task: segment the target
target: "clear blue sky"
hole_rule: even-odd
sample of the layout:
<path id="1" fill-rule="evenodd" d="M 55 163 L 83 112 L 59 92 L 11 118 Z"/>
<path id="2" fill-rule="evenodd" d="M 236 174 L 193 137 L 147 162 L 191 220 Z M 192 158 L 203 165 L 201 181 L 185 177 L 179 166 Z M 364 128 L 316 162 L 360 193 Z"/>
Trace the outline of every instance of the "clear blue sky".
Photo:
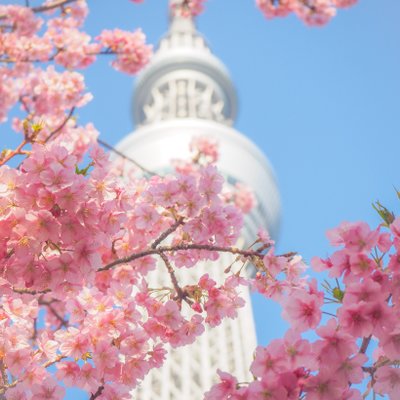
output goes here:
<path id="1" fill-rule="evenodd" d="M 364 220 L 375 225 L 378 220 L 370 204 L 377 199 L 398 213 L 400 204 L 396 198 L 394 187 L 400 188 L 398 153 L 400 149 L 400 26 L 399 22 L 400 4 L 399 0 L 360 0 L 359 5 L 347 10 L 341 10 L 335 19 L 324 28 L 309 28 L 294 17 L 268 21 L 256 9 L 253 0 L 209 0 L 206 13 L 199 18 L 198 25 L 214 52 L 228 67 L 238 91 L 240 109 L 236 127 L 254 141 L 269 158 L 277 173 L 282 199 L 282 224 L 279 248 L 280 252 L 299 251 L 307 261 L 314 255 L 326 256 L 330 250 L 325 235 L 326 230 L 344 220 Z M 114 144 L 134 128 L 129 114 L 134 79 L 108 68 L 108 60 L 102 60 L 85 72 L 88 89 L 94 94 L 94 100 L 78 113 L 82 122 L 93 120 L 105 141 Z M 92 8 L 87 23 L 87 30 L 94 35 L 107 28 L 133 29 L 140 26 L 154 45 L 167 28 L 167 0 L 145 0 L 143 4 L 136 5 L 128 1 L 88 0 Z M 281 312 L 258 297 L 253 300 L 259 342 L 264 344 L 283 333 L 286 325 L 275 322 Z M 80 400 L 87 398 L 72 392 L 68 399 Z"/>

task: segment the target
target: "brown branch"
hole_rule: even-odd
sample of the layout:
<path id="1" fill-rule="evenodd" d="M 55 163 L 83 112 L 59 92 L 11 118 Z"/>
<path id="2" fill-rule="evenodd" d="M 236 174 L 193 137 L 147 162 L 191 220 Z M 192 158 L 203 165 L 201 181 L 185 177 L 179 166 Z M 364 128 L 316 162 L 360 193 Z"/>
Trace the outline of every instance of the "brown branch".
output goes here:
<path id="1" fill-rule="evenodd" d="M 154 249 L 165 239 L 172 233 L 181 225 L 184 223 L 184 219 L 183 217 L 179 217 L 177 221 L 169 228 L 165 231 L 155 240 L 151 246 L 152 249 Z"/>
<path id="2" fill-rule="evenodd" d="M 366 337 L 363 338 L 362 343 L 360 348 L 359 353 L 365 354 L 366 351 L 371 340 L 372 336 L 371 334 L 370 336 Z"/>
<path id="3" fill-rule="evenodd" d="M 14 58 L 6 57 L 0 58 L 0 63 L 10 64 L 19 63 L 44 63 L 54 61 L 57 55 L 65 51 L 69 48 L 57 48 L 55 52 L 46 59 L 40 58 L 41 59 L 35 58 Z M 98 52 L 85 52 L 86 56 L 109 55 L 130 55 L 131 53 L 126 52 L 100 51 Z"/>
<path id="4" fill-rule="evenodd" d="M 301 0 L 301 3 L 313 13 L 317 12 L 317 7 L 312 4 L 307 0 Z"/>
<path id="5" fill-rule="evenodd" d="M 39 13 L 49 11 L 56 8 L 60 8 L 70 3 L 77 1 L 78 0 L 57 0 L 52 3 L 45 5 L 35 7 L 31 7 L 31 10 L 35 13 Z M 7 14 L 4 14 L 0 15 L 0 20 L 3 19 L 7 18 Z"/>
<path id="6" fill-rule="evenodd" d="M 0 63 L 10 64 L 17 63 L 44 63 L 54 61 L 57 55 L 69 49 L 67 48 L 57 48 L 55 52 L 46 59 L 40 58 L 41 59 L 33 58 L 20 58 L 22 59 L 6 57 L 0 58 Z M 114 51 L 108 48 L 107 50 L 95 52 L 85 52 L 84 54 L 87 56 L 112 55 L 127 56 L 131 55 L 131 52 L 122 52 Z M 0 18 L 1 20 L 1 15 Z"/>
<path id="7" fill-rule="evenodd" d="M 64 120 L 55 130 L 51 132 L 49 136 L 45 139 L 44 143 L 46 143 L 53 137 L 62 130 L 72 116 L 75 110 L 75 106 L 73 106 L 70 110 L 67 116 Z"/>
<path id="8" fill-rule="evenodd" d="M 2 380 L 4 385 L 8 385 L 8 378 L 5 365 L 3 361 L 4 360 L 0 360 L 0 368 Z"/>
<path id="9" fill-rule="evenodd" d="M 24 146 L 29 143 L 34 142 L 33 138 L 29 138 L 26 134 L 25 138 L 15 150 L 11 150 L 1 159 L 0 160 L 0 166 L 4 165 L 5 164 L 11 159 L 17 155 L 23 155 L 30 154 L 23 150 Z M 68 121 L 72 116 L 75 109 L 75 107 L 72 107 L 67 116 L 61 124 L 53 131 L 50 134 L 45 140 L 44 143 L 46 143 L 53 137 L 62 130 Z M 19 168 L 22 163 L 22 161 L 18 166 L 17 168 Z M 22 98 L 20 100 L 22 103 Z"/>
<path id="10" fill-rule="evenodd" d="M 12 289 L 15 293 L 22 294 L 38 295 L 39 294 L 46 294 L 51 292 L 51 289 L 37 290 L 31 290 L 24 288 L 15 288 L 13 287 Z"/>
<path id="11" fill-rule="evenodd" d="M 362 370 L 365 372 L 370 374 L 371 375 L 375 372 L 376 368 L 377 367 L 368 366 L 370 367 L 366 366 L 362 366 Z"/>
<path id="12" fill-rule="evenodd" d="M 33 324 L 33 333 L 31 339 L 34 341 L 36 341 L 38 332 L 37 327 L 37 320 L 39 319 L 35 318 L 34 317 Z"/>
<path id="13" fill-rule="evenodd" d="M 128 156 L 127 156 L 104 141 L 100 139 L 97 139 L 97 142 L 101 145 L 119 156 L 124 159 L 132 163 L 138 168 L 140 169 L 147 174 L 151 176 L 153 176 L 157 175 L 155 172 L 151 171 L 144 167 L 136 161 Z"/>
<path id="14" fill-rule="evenodd" d="M 185 300 L 187 296 L 186 294 L 179 285 L 178 281 L 176 277 L 175 272 L 167 256 L 163 253 L 161 253 L 160 256 L 164 262 L 165 265 L 170 276 L 172 284 L 179 299 L 180 300 Z"/>
<path id="15" fill-rule="evenodd" d="M 93 400 L 100 396 L 104 389 L 104 386 L 102 385 L 103 386 L 99 386 L 97 390 L 94 394 L 92 392 L 90 399 L 91 400 Z"/>
<path id="16" fill-rule="evenodd" d="M 30 110 L 24 99 L 24 96 L 22 95 L 19 97 L 19 101 L 23 107 L 26 113 L 30 114 L 31 111 Z"/>
<path id="17" fill-rule="evenodd" d="M 55 317 L 59 320 L 60 324 L 60 327 L 64 326 L 65 327 L 69 326 L 68 325 L 68 321 L 64 319 L 52 305 L 53 301 L 47 301 L 40 299 L 38 300 L 39 305 L 43 305 L 47 307 Z"/>
<path id="18" fill-rule="evenodd" d="M 77 1 L 78 0 L 57 0 L 52 3 L 45 5 L 34 7 L 31 8 L 34 13 L 39 13 L 48 11 L 56 8 L 60 8 L 70 3 Z"/>
<path id="19" fill-rule="evenodd" d="M 117 265 L 126 263 L 151 255 L 167 253 L 183 250 L 183 251 L 194 250 L 204 250 L 220 252 L 225 252 L 237 255 L 241 255 L 245 257 L 255 257 L 262 258 L 265 254 L 252 250 L 242 250 L 238 248 L 234 247 L 229 247 L 217 246 L 205 244 L 180 244 L 172 246 L 161 246 L 155 249 L 153 248 L 147 249 L 138 253 L 134 253 L 129 256 L 118 259 L 100 268 L 96 271 L 103 271 L 108 270 Z M 284 254 L 283 257 L 288 255 Z"/>
<path id="20" fill-rule="evenodd" d="M 47 368 L 55 364 L 63 359 L 67 358 L 67 356 L 63 355 L 59 355 L 53 360 L 45 362 L 47 363 L 42 364 L 42 367 Z M 0 395 L 5 393 L 6 390 L 16 386 L 19 381 L 18 382 L 18 379 L 15 380 L 9 384 L 6 384 L 2 386 L 0 386 Z"/>
<path id="21" fill-rule="evenodd" d="M 10 150 L 9 152 L 4 158 L 0 159 L 0 166 L 4 165 L 6 163 L 11 159 L 17 155 L 21 155 L 25 153 L 23 150 L 23 147 L 29 142 L 25 139 L 24 139 L 15 150 Z"/>

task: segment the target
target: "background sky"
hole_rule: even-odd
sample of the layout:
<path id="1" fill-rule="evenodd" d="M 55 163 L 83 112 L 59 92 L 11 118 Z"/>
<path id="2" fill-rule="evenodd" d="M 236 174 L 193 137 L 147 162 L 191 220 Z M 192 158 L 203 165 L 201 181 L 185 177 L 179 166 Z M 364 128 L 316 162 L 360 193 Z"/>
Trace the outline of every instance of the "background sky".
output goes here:
<path id="1" fill-rule="evenodd" d="M 324 232 L 342 221 L 364 220 L 373 225 L 380 221 L 370 205 L 376 200 L 398 213 L 400 205 L 393 187 L 400 188 L 398 153 L 400 149 L 400 23 L 400 0 L 360 0 L 357 6 L 340 11 L 330 24 L 322 28 L 309 28 L 293 16 L 284 19 L 266 20 L 251 0 L 208 0 L 206 12 L 198 19 L 198 28 L 205 36 L 213 51 L 227 66 L 238 91 L 239 111 L 236 127 L 260 147 L 272 163 L 278 179 L 282 204 L 282 224 L 278 247 L 280 252 L 299 251 L 308 262 L 313 255 L 326 256 L 331 252 Z M 115 144 L 133 129 L 130 107 L 134 80 L 129 76 L 116 72 L 108 66 L 109 59 L 103 59 L 85 71 L 87 87 L 95 98 L 87 107 L 77 110 L 81 123 L 93 121 L 105 141 Z M 167 0 L 145 0 L 143 4 L 136 5 L 128 1 L 88 0 L 91 10 L 86 26 L 89 33 L 96 35 L 104 28 L 143 29 L 150 43 L 156 44 L 167 28 Z M 264 344 L 283 333 L 286 325 L 280 322 L 280 310 L 256 296 L 253 301 L 259 343 Z M 87 398 L 74 392 L 67 398 L 77 400 Z"/>

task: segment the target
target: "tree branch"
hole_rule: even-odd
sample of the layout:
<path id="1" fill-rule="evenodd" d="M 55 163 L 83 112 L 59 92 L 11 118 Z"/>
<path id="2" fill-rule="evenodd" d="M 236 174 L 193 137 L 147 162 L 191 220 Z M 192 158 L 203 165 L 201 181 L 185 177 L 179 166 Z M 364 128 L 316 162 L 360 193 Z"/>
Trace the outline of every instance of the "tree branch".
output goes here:
<path id="1" fill-rule="evenodd" d="M 163 253 L 161 253 L 160 256 L 164 262 L 164 263 L 169 274 L 174 288 L 179 300 L 186 300 L 187 295 L 186 294 L 179 285 L 178 281 L 176 277 L 175 272 L 167 256 Z"/>
<path id="2" fill-rule="evenodd" d="M 45 139 L 44 143 L 47 143 L 48 141 L 62 130 L 72 116 L 75 110 L 75 106 L 73 106 L 70 110 L 67 116 L 61 124 L 55 130 L 51 132 L 49 136 Z"/>
<path id="3" fill-rule="evenodd" d="M 134 253 L 129 256 L 118 259 L 100 268 L 96 271 L 103 271 L 108 270 L 112 268 L 117 265 L 126 263 L 151 255 L 167 253 L 174 252 L 182 250 L 184 251 L 193 250 L 204 250 L 220 252 L 226 252 L 237 255 L 241 255 L 247 257 L 256 257 L 261 258 L 265 255 L 263 253 L 252 250 L 242 250 L 238 248 L 234 247 L 228 247 L 218 246 L 203 244 L 180 244 L 172 246 L 161 246 L 155 249 L 153 248 L 147 249 L 138 253 Z M 287 255 L 281 255 L 283 256 L 287 256 L 292 254 L 290 253 Z"/>
<path id="4" fill-rule="evenodd" d="M 119 156 L 124 159 L 132 163 L 138 168 L 140 169 L 147 174 L 151 176 L 153 176 L 157 175 L 155 172 L 151 171 L 144 167 L 136 161 L 128 156 L 127 156 L 104 141 L 100 139 L 97 139 L 97 142 L 101 145 Z"/>
<path id="5" fill-rule="evenodd" d="M 366 337 L 363 338 L 362 343 L 360 348 L 359 353 L 365 354 L 366 351 L 371 340 L 372 336 L 371 334 L 370 336 Z"/>
<path id="6" fill-rule="evenodd" d="M 184 219 L 183 217 L 179 217 L 177 221 L 169 228 L 165 231 L 155 240 L 151 246 L 152 249 L 154 249 L 165 239 L 172 233 L 181 225 L 183 225 L 184 221 Z"/>
<path id="7" fill-rule="evenodd" d="M 53 360 L 45 362 L 47 363 L 42 364 L 42 367 L 47 368 L 55 364 L 63 359 L 67 358 L 67 356 L 63 355 L 59 355 Z M 16 380 L 15 380 L 9 384 L 6 384 L 2 386 L 0 386 L 0 395 L 4 394 L 6 390 L 16 386 L 19 381 L 17 378 Z"/>
<path id="8" fill-rule="evenodd" d="M 45 301 L 41 299 L 39 299 L 38 303 L 40 304 L 38 305 L 43 305 L 47 307 L 55 317 L 59 320 L 60 324 L 60 327 L 64 326 L 65 327 L 69 326 L 68 325 L 68 321 L 63 318 L 53 306 L 51 301 Z"/>
<path id="9" fill-rule="evenodd" d="M 38 317 L 34 318 L 33 323 L 33 333 L 31 339 L 34 341 L 36 341 L 38 333 L 37 326 L 37 322 L 38 318 L 36 318 Z"/>
<path id="10" fill-rule="evenodd" d="M 90 399 L 91 400 L 93 400 L 100 396 L 104 389 L 104 386 L 102 385 L 103 386 L 99 386 L 97 390 L 94 394 L 92 392 Z"/>
<path id="11" fill-rule="evenodd" d="M 15 293 L 22 294 L 38 295 L 39 294 L 46 294 L 51 292 L 51 289 L 37 290 L 32 290 L 24 288 L 15 288 L 13 287 L 12 289 Z"/>
<path id="12" fill-rule="evenodd" d="M 45 5 L 34 7 L 28 7 L 35 13 L 39 13 L 49 11 L 56 8 L 60 8 L 70 3 L 76 2 L 78 0 L 57 0 L 52 3 Z M 3 19 L 7 18 L 7 14 L 2 14 L 4 15 L 0 15 L 0 20 Z M 29 2 L 25 4 L 29 5 Z"/>
<path id="13" fill-rule="evenodd" d="M 4 360 L 0 360 L 0 368 L 2 380 L 4 385 L 8 385 L 8 378 L 4 362 L 2 361 Z"/>
<path id="14" fill-rule="evenodd" d="M 34 13 L 39 13 L 48 11 L 53 9 L 62 7 L 70 3 L 76 2 L 78 0 L 57 0 L 52 3 L 45 5 L 34 7 L 31 8 Z"/>
<path id="15" fill-rule="evenodd" d="M 9 153 L 4 154 L 6 155 L 0 159 L 0 166 L 4 165 L 6 163 L 11 159 L 17 155 L 21 155 L 25 153 L 23 150 L 23 147 L 29 142 L 25 139 L 24 139 L 15 150 L 5 150 Z"/>

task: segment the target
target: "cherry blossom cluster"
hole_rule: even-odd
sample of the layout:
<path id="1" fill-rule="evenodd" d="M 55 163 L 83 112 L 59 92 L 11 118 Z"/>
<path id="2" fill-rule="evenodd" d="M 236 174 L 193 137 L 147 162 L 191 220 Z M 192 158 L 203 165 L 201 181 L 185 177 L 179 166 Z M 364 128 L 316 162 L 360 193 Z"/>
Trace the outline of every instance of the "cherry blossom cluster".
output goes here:
<path id="1" fill-rule="evenodd" d="M 175 15 L 179 15 L 185 17 L 196 16 L 202 13 L 204 9 L 204 4 L 206 0 L 177 0 L 171 3 L 172 11 Z"/>
<path id="2" fill-rule="evenodd" d="M 116 69 L 129 73 L 135 73 L 148 62 L 152 52 L 151 46 L 145 44 L 145 35 L 139 30 L 132 32 L 126 32 L 117 29 L 113 31 L 105 30 L 95 40 L 81 29 L 88 11 L 86 0 L 73 1 L 59 0 L 45 3 L 41 6 L 32 8 L 16 5 L 0 5 L 0 12 L 0 112 L 0 120 L 4 120 L 9 110 L 19 101 L 23 101 L 27 96 L 27 91 L 32 98 L 43 93 L 43 86 L 52 87 L 57 91 L 57 83 L 51 80 L 64 81 L 68 78 L 66 73 L 59 77 L 55 76 L 61 72 L 54 70 L 48 71 L 48 76 L 37 77 L 38 69 L 34 65 L 40 62 L 44 63 L 51 62 L 68 69 L 84 68 L 93 63 L 99 54 L 115 55 L 115 60 L 111 63 Z M 56 13 L 50 17 L 43 17 L 43 12 Z M 67 89 L 66 93 L 72 89 L 72 84 Z M 29 87 L 25 86 L 25 80 L 29 82 Z M 62 94 L 61 86 L 57 93 Z M 57 102 L 53 95 L 51 100 Z"/>
<path id="3" fill-rule="evenodd" d="M 391 400 L 398 399 L 400 393 L 399 296 L 400 220 L 379 204 L 379 211 L 386 221 L 375 229 L 371 229 L 365 222 L 342 223 L 339 227 L 328 232 L 331 244 L 340 248 L 327 259 L 314 258 L 311 263 L 317 272 L 327 272 L 334 281 L 322 284 L 324 290 L 319 290 L 315 280 L 308 281 L 301 277 L 301 272 L 305 269 L 297 255 L 289 261 L 273 255 L 272 247 L 264 257 L 263 265 L 258 265 L 258 271 L 254 284 L 255 289 L 270 298 L 277 300 L 283 306 L 283 316 L 290 324 L 290 328 L 283 339 L 274 340 L 268 346 L 256 348 L 254 360 L 249 368 L 255 380 L 247 384 L 238 382 L 236 378 L 219 370 L 220 382 L 207 393 L 206 399 L 270 399 L 279 400 L 304 398 L 314 400 L 360 400 L 376 394 L 388 395 Z M 301 335 L 312 329 L 316 335 L 315 340 L 310 340 Z"/>
<path id="4" fill-rule="evenodd" d="M 255 0 L 257 6 L 267 19 L 278 17 L 285 17 L 292 13 L 302 20 L 308 25 L 313 26 L 319 26 L 324 25 L 330 21 L 336 14 L 338 8 L 346 8 L 355 5 L 358 0 Z M 203 12 L 205 0 L 176 0 L 172 5 L 173 12 L 185 17 L 196 16 Z"/>
<path id="5" fill-rule="evenodd" d="M 241 252 L 234 247 L 242 226 L 241 212 L 222 194 L 223 180 L 213 164 L 198 164 L 185 174 L 125 181 L 109 167 L 108 157 L 96 144 L 96 131 L 85 129 L 87 142 L 71 147 L 71 136 L 63 134 L 48 142 L 35 142 L 19 168 L 11 168 L 4 164 L 0 169 L 0 189 L 2 193 L 0 223 L 3 240 L 0 247 L 1 265 L 1 367 L 3 373 L 0 388 L 8 398 L 40 399 L 51 392 L 51 399 L 61 399 L 64 392 L 62 384 L 78 387 L 107 400 L 115 391 L 121 399 L 129 398 L 129 393 L 151 368 L 160 366 L 165 356 L 164 343 L 180 346 L 193 342 L 204 330 L 204 323 L 216 327 L 225 317 L 235 318 L 237 308 L 244 306 L 236 287 L 247 282 L 233 274 L 228 275 L 225 283 L 218 284 L 208 275 L 201 276 L 200 281 L 181 287 L 175 273 L 176 268 L 193 268 L 201 261 L 217 259 L 220 251 L 242 254 L 243 257 L 260 257 L 260 253 L 250 251 Z M 170 286 L 150 287 L 145 276 L 154 268 L 165 268 L 171 279 Z M 55 363 L 58 371 L 55 379 L 47 369 Z M 91 158 L 82 166 L 82 156 L 88 148 Z M 42 323 L 39 312 L 46 309 Z"/>
<path id="6" fill-rule="evenodd" d="M 350 7 L 355 4 L 358 0 L 256 0 L 256 3 L 259 8 L 267 18 L 284 17 L 291 13 L 295 14 L 308 25 L 315 26 L 323 25 L 330 21 L 332 17 L 334 17 L 338 8 Z"/>
<path id="7" fill-rule="evenodd" d="M 399 345 L 397 269 L 399 263 L 400 221 L 381 208 L 388 230 L 382 227 L 372 230 L 365 224 L 344 224 L 330 234 L 333 245 L 343 246 L 327 260 L 313 260 L 314 269 L 327 271 L 336 282 L 325 286 L 325 293 L 303 276 L 306 267 L 300 256 L 291 253 L 275 255 L 274 243 L 263 230 L 251 246 L 245 249 L 235 247 L 243 224 L 243 214 L 250 212 L 256 203 L 254 193 L 241 183 L 229 188 L 215 166 L 218 158 L 218 144 L 209 137 L 195 138 L 191 144 L 193 156 L 190 160 L 173 160 L 174 174 L 163 176 L 147 170 L 115 149 L 117 160 L 112 163 L 99 145 L 101 141 L 93 124 L 80 125 L 73 112 L 91 99 L 81 75 L 72 69 L 87 67 L 100 54 L 115 54 L 114 68 L 134 74 L 148 61 L 151 51 L 141 32 L 104 31 L 94 40 L 81 29 L 88 11 L 85 0 L 53 0 L 36 7 L 0 6 L 0 118 L 3 122 L 12 108 L 18 103 L 22 111 L 12 121 L 12 128 L 21 134 L 23 141 L 14 149 L 3 149 L 0 159 L 0 397 L 9 400 L 58 400 L 64 397 L 66 387 L 77 387 L 86 391 L 92 400 L 131 399 L 130 393 L 152 368 L 160 368 L 166 356 L 167 344 L 176 347 L 190 344 L 209 326 L 217 326 L 225 318 L 234 318 L 243 301 L 239 293 L 241 285 L 251 285 L 262 294 L 281 303 L 286 318 L 292 326 L 286 337 L 257 350 L 250 369 L 255 379 L 247 385 L 220 371 L 221 381 L 206 394 L 209 399 L 296 399 L 306 395 L 308 399 L 360 399 L 360 391 L 352 385 L 361 382 L 365 373 L 370 378 L 367 390 L 396 396 L 399 392 Z M 231 253 L 232 263 L 225 268 L 225 280 L 217 282 L 211 271 L 198 279 L 184 284 L 178 279 L 180 270 L 195 268 L 204 261 L 216 261 L 221 253 Z M 154 269 L 165 269 L 169 282 L 158 286 L 151 283 L 150 274 Z M 200 12 L 203 1 L 182 1 L 190 15 Z M 301 337 L 306 330 L 314 330 L 319 338 L 313 342 Z M 245 272 L 249 261 L 257 271 L 255 278 L 250 280 Z M 323 318 L 328 301 L 333 308 L 330 321 Z M 328 3 L 321 1 L 302 1 L 315 7 Z M 345 2 L 335 1 L 335 6 L 346 6 Z M 375 349 L 373 359 L 366 351 Z"/>
<path id="8" fill-rule="evenodd" d="M 116 60 L 112 62 L 113 67 L 117 70 L 131 74 L 138 72 L 149 60 L 152 53 L 151 47 L 145 45 L 145 36 L 140 29 L 133 32 L 127 32 L 119 29 L 112 30 L 114 31 L 107 30 L 103 31 L 98 37 L 98 39 L 102 44 L 102 45 L 107 47 L 109 53 L 115 53 L 117 56 Z"/>

